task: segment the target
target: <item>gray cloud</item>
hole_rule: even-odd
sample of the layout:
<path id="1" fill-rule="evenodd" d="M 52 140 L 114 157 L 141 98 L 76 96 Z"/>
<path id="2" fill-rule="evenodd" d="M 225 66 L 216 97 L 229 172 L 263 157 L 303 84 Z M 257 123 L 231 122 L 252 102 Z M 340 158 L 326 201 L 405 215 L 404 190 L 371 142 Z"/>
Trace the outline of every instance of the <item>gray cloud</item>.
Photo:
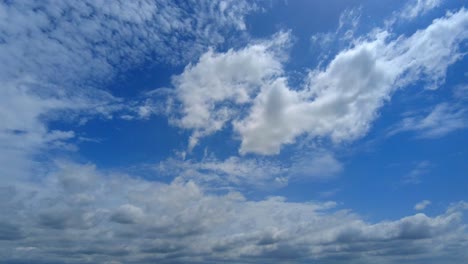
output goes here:
<path id="1" fill-rule="evenodd" d="M 464 201 L 450 206 L 447 211 L 435 216 L 428 216 L 421 213 L 395 220 L 370 223 L 348 210 L 336 208 L 336 202 L 305 202 L 301 203 L 289 202 L 281 197 L 272 197 L 257 201 L 246 200 L 240 193 L 210 194 L 192 182 L 179 183 L 175 181 L 169 184 L 144 180 L 119 174 L 107 173 L 96 170 L 93 166 L 68 163 L 62 163 L 36 184 L 19 181 L 15 183 L 16 192 L 11 199 L 15 201 L 14 210 L 3 211 L 9 222 L 1 222 L 0 258 L 9 263 L 21 262 L 36 263 L 82 263 L 86 261 L 105 263 L 147 263 L 153 261 L 161 263 L 204 263 L 208 262 L 259 263 L 281 263 L 288 261 L 307 263 L 318 261 L 325 263 L 390 263 L 400 258 L 407 259 L 402 263 L 412 263 L 423 255 L 438 258 L 454 254 L 458 257 L 451 264 L 466 258 L 465 250 L 467 238 L 466 227 L 462 219 L 462 213 L 468 206 Z M 69 192 L 69 187 L 61 183 L 63 178 L 81 178 L 84 171 L 91 176 L 83 179 L 88 187 L 74 192 Z M 84 203 L 76 202 L 78 197 L 95 197 Z M 84 182 L 70 181 L 82 186 Z M 432 243 L 437 243 L 438 247 L 434 248 Z"/>
<path id="2" fill-rule="evenodd" d="M 20 228 L 16 225 L 8 222 L 0 222 L 0 240 L 15 240 L 23 238 L 23 235 Z"/>

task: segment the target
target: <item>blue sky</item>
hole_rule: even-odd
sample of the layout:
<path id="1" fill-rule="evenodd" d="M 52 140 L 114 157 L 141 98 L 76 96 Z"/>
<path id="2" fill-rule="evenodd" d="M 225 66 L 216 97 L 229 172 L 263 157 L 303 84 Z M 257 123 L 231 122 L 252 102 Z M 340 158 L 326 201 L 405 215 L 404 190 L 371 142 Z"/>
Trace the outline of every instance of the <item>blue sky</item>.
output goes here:
<path id="1" fill-rule="evenodd" d="M 467 199 L 468 103 L 467 66 L 468 12 L 463 1 L 424 0 L 396 1 L 165 1 L 5 1 L 0 4 L 0 205 L 0 263 L 422 263 L 463 263 L 468 260 Z"/>

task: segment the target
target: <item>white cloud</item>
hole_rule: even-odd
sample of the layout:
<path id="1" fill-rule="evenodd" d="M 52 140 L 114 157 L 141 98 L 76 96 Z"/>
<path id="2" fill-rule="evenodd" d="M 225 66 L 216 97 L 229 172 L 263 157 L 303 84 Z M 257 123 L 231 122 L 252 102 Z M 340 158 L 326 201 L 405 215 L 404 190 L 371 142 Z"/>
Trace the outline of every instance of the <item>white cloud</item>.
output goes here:
<path id="1" fill-rule="evenodd" d="M 272 197 L 255 201 L 248 200 L 239 193 L 209 194 L 192 182 L 181 183 L 176 181 L 168 184 L 140 179 L 116 173 L 103 173 L 92 166 L 61 162 L 58 167 L 48 168 L 53 172 L 34 182 L 18 181 L 0 188 L 0 205 L 4 213 L 0 218 L 0 257 L 4 262 L 53 263 L 113 262 L 131 263 L 218 262 L 281 263 L 284 258 L 306 264 L 312 261 L 340 263 L 391 263 L 397 261 L 404 263 L 413 263 L 426 258 L 447 260 L 447 256 L 455 257 L 447 263 L 458 263 L 466 258 L 466 228 L 462 220 L 463 211 L 468 208 L 464 202 L 453 205 L 445 212 L 435 216 L 417 214 L 392 221 L 369 223 L 358 215 L 347 210 L 336 209 L 336 202 L 290 202 L 282 197 Z M 30 249 L 26 255 L 23 250 L 14 249 Z"/>
<path id="2" fill-rule="evenodd" d="M 468 128 L 468 116 L 465 109 L 460 107 L 456 104 L 441 103 L 436 105 L 432 111 L 425 116 L 414 116 L 406 117 L 389 132 L 389 135 L 393 135 L 399 133 L 412 131 L 417 133 L 418 138 L 437 138 L 442 137 L 450 133 L 458 130 Z"/>
<path id="3" fill-rule="evenodd" d="M 255 5 L 242 1 L 199 1 L 196 6 L 177 5 L 172 1 L 114 1 L 110 3 L 103 1 L 33 1 L 0 2 L 0 81 L 2 85 L 0 92 L 0 143 L 2 150 L 0 157 L 0 173 L 11 179 L 23 173 L 33 163 L 34 155 L 53 147 L 64 150 L 74 147 L 65 141 L 71 137 L 57 137 L 58 133 L 73 133 L 72 131 L 50 132 L 47 125 L 50 120 L 79 119 L 79 125 L 96 115 L 112 118 L 114 112 L 127 108 L 120 99 L 113 97 L 108 91 L 101 89 L 112 77 L 146 60 L 150 57 L 156 62 L 173 63 L 185 63 L 205 51 L 208 45 L 215 46 L 228 40 L 223 37 L 225 31 L 238 32 L 245 29 L 244 15 L 256 9 Z M 144 117 L 148 115 L 151 109 L 141 108 L 139 114 Z"/>
<path id="4" fill-rule="evenodd" d="M 189 64 L 181 75 L 174 77 L 173 82 L 176 98 L 181 104 L 181 116 L 172 117 L 172 122 L 178 126 L 184 128 L 194 130 L 189 143 L 189 151 L 197 144 L 199 138 L 213 133 L 222 129 L 226 122 L 232 119 L 240 113 L 237 107 L 251 102 L 253 96 L 257 93 L 261 86 L 266 84 L 269 80 L 282 72 L 282 66 L 280 62 L 281 51 L 289 42 L 289 33 L 278 33 L 272 40 L 256 43 L 239 50 L 230 50 L 225 53 L 217 53 L 211 50 L 202 55 L 196 65 Z"/>
<path id="5" fill-rule="evenodd" d="M 416 210 L 423 210 L 432 203 L 430 202 L 432 201 L 426 200 L 424 200 L 420 202 L 415 205 L 414 208 Z"/>
<path id="6" fill-rule="evenodd" d="M 234 123 L 235 128 L 242 137 L 240 153 L 278 154 L 283 144 L 293 144 L 297 137 L 304 134 L 314 137 L 329 137 L 335 142 L 353 140 L 364 135 L 378 114 L 378 110 L 396 90 L 416 81 L 425 80 L 428 88 L 435 89 L 444 81 L 446 68 L 464 55 L 458 50 L 460 43 L 468 37 L 468 15 L 464 8 L 455 13 L 450 13 L 445 17 L 435 20 L 426 29 L 420 30 L 409 37 L 400 36 L 392 41 L 389 32 L 382 30 L 367 39 L 360 40 L 355 46 L 339 53 L 324 70 L 315 70 L 310 73 L 307 86 L 300 90 L 290 88 L 285 78 L 278 78 L 272 81 L 270 85 L 263 86 L 260 92 L 255 99 L 248 117 Z"/>
<path id="7" fill-rule="evenodd" d="M 194 6 L 177 5 L 172 1 L 161 0 L 155 1 L 139 0 L 130 2 L 124 1 L 116 1 L 111 4 L 101 1 L 84 1 L 76 2 L 66 1 L 42 2 L 18 1 L 0 5 L 0 29 L 2 40 L 2 51 L 0 57 L 2 64 L 0 76 L 15 76 L 26 74 L 31 74 L 37 77 L 45 77 L 50 81 L 76 80 L 91 79 L 98 77 L 102 79 L 108 78 L 118 70 L 124 69 L 150 55 L 156 56 L 154 60 L 169 62 L 189 61 L 194 56 L 204 51 L 207 45 L 216 45 L 225 41 L 222 32 L 245 29 L 244 16 L 255 9 L 255 4 L 250 4 L 244 1 L 200 1 Z"/>

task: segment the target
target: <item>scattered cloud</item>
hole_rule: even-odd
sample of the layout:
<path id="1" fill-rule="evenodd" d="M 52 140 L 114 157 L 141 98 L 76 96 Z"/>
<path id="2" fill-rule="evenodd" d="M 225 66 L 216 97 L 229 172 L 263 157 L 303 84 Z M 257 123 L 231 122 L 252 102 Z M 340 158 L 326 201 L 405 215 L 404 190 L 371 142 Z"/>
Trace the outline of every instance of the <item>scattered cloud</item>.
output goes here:
<path id="1" fill-rule="evenodd" d="M 427 82 L 429 88 L 435 88 L 444 80 L 447 67 L 462 56 L 458 49 L 459 44 L 467 37 L 466 25 L 468 22 L 466 10 L 462 9 L 456 13 L 450 13 L 446 17 L 434 20 L 430 26 L 406 38 L 401 36 L 394 40 L 390 40 L 389 32 L 382 30 L 366 40 L 362 40 L 353 47 L 338 53 L 325 70 L 312 70 L 308 77 L 308 84 L 304 89 L 300 90 L 290 88 L 285 78 L 277 78 L 268 86 L 262 88 L 254 101 L 248 117 L 234 123 L 235 130 L 242 136 L 240 153 L 278 154 L 282 145 L 294 143 L 296 138 L 304 133 L 312 137 L 330 137 L 335 143 L 355 139 L 364 135 L 378 114 L 378 110 L 391 95 L 396 90 L 422 78 Z"/>
<path id="2" fill-rule="evenodd" d="M 79 120 L 78 124 L 82 124 L 97 116 L 111 119 L 114 113 L 126 109 L 126 105 L 103 89 L 103 85 L 118 73 L 145 61 L 150 54 L 155 62 L 174 64 L 186 63 L 206 50 L 208 46 L 214 46 L 226 42 L 225 31 L 238 32 L 245 30 L 244 16 L 256 9 L 256 5 L 242 1 L 199 1 L 196 6 L 178 5 L 172 1 L 115 1 L 111 4 L 100 1 L 49 1 L 34 2 L 21 0 L 0 3 L 0 81 L 2 85 L 0 92 L 0 145 L 2 149 L 0 156 L 0 174 L 15 178 L 33 163 L 36 154 L 58 145 L 62 149 L 74 149 L 67 141 L 71 137 L 56 137 L 73 131 L 49 131 L 48 123 L 53 120 Z M 146 116 L 145 109 L 140 109 L 140 116 Z"/>
<path id="3" fill-rule="evenodd" d="M 280 153 L 282 145 L 295 143 L 297 136 L 306 135 L 311 139 L 329 138 L 336 143 L 354 140 L 365 135 L 378 115 L 378 111 L 391 97 L 394 92 L 418 81 L 424 83 L 427 89 L 436 89 L 444 82 L 447 68 L 465 55 L 460 50 L 461 43 L 468 37 L 468 33 L 465 29 L 468 22 L 467 10 L 463 8 L 433 21 L 427 28 L 421 29 L 409 36 L 394 36 L 389 28 L 375 28 L 368 36 L 352 37 L 352 44 L 340 52 L 323 68 L 311 69 L 302 87 L 290 87 L 287 74 L 283 69 L 286 62 L 286 50 L 291 44 L 291 35 L 287 32 L 280 32 L 268 40 L 256 41 L 242 49 L 232 50 L 223 53 L 210 50 L 201 56 L 198 62 L 188 65 L 182 74 L 174 76 L 166 113 L 173 125 L 192 131 L 188 146 L 189 151 L 198 144 L 199 139 L 231 126 L 241 139 L 240 154 L 254 153 L 265 155 L 272 155 Z M 143 105 L 145 114 L 139 116 L 163 111 L 145 111 L 151 108 L 151 103 Z M 360 16 L 351 11 L 346 14 L 355 18 L 354 29 Z"/>
<path id="4" fill-rule="evenodd" d="M 294 156 L 287 164 L 270 157 L 246 155 L 252 153 L 264 155 L 279 154 L 283 145 L 292 144 L 301 136 L 311 140 L 326 138 L 336 143 L 354 140 L 366 134 L 382 105 L 399 89 L 421 79 L 429 89 L 437 89 L 444 82 L 446 69 L 465 55 L 458 48 L 467 37 L 468 12 L 463 8 L 433 21 L 431 25 L 408 36 L 394 36 L 390 29 L 376 29 L 368 36 L 356 37 L 359 15 L 350 11 L 341 19 L 339 28 L 351 44 L 337 54 L 324 68 L 310 69 L 301 87 L 291 86 L 286 70 L 292 32 L 281 31 L 269 39 L 253 40 L 244 47 L 220 52 L 219 45 L 233 41 L 246 29 L 245 16 L 257 9 L 255 4 L 241 0 L 198 1 L 196 5 L 166 0 L 113 1 L 51 1 L 44 2 L 19 0 L 0 3 L 0 149 L 0 263 L 221 263 L 312 263 L 414 263 L 414 259 L 423 257 L 439 263 L 449 258 L 456 264 L 467 259 L 468 236 L 463 214 L 468 208 L 468 203 L 460 201 L 437 215 L 417 214 L 386 221 L 371 222 L 349 209 L 339 207 L 336 201 L 319 202 L 313 201 L 292 202 L 280 196 L 248 200 L 239 189 L 285 186 L 291 179 L 330 179 L 343 171 L 343 164 L 328 150 Z M 125 120 L 146 119 L 156 113 L 166 113 L 171 124 L 190 131 L 189 151 L 199 144 L 201 138 L 229 127 L 241 142 L 238 155 L 222 159 L 207 155 L 200 159 L 187 159 L 185 151 L 179 153 L 181 159 L 168 159 L 160 163 L 155 177 L 142 178 L 115 170 L 102 172 L 93 163 L 83 164 L 61 160 L 50 163 L 49 150 L 67 151 L 75 149 L 73 141 L 94 141 L 72 130 L 50 129 L 49 122 L 71 120 L 80 126 L 96 116 L 109 120 L 115 115 Z M 172 87 L 146 93 L 142 104 L 116 97 L 102 87 L 105 83 L 128 68 L 146 62 L 149 57 L 156 63 L 181 65 L 188 63 L 181 74 L 173 76 Z M 416 131 L 427 137 L 437 137 L 465 127 L 466 111 L 458 106 L 440 104 L 426 116 L 409 117 L 395 132 Z M 406 183 L 418 183 L 431 167 L 430 162 L 422 161 L 402 180 Z M 420 0 L 402 16 L 411 18 L 439 5 L 440 1 Z M 340 190 L 333 189 L 318 194 L 328 199 Z M 426 200 L 414 206 L 415 210 L 423 210 L 431 202 Z M 152 96 L 163 96 L 167 103 L 154 102 Z M 345 17 L 352 18 L 349 29 L 343 23 Z M 165 175 L 172 176 L 162 182 L 153 180 Z M 459 87 L 458 98 L 463 98 L 464 89 Z"/>
<path id="5" fill-rule="evenodd" d="M 432 203 L 430 202 L 432 201 L 426 200 L 424 200 L 420 202 L 415 205 L 414 208 L 416 210 L 423 210 Z"/>

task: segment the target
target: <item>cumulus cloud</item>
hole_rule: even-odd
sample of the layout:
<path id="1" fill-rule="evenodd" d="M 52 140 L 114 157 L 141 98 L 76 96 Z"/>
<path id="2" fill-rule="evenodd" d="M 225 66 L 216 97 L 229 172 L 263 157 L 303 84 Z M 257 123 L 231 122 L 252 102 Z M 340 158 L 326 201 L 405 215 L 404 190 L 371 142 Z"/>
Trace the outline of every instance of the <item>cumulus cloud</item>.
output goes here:
<path id="1" fill-rule="evenodd" d="M 94 166 L 62 162 L 58 167 L 50 167 L 51 172 L 35 183 L 18 181 L 0 188 L 2 215 L 0 219 L 0 257 L 3 263 L 78 263 L 89 262 L 110 263 L 117 261 L 124 263 L 170 263 L 189 262 L 196 263 L 217 262 L 281 263 L 286 259 L 300 263 L 309 263 L 313 261 L 340 263 L 390 263 L 397 260 L 404 263 L 413 263 L 421 258 L 442 259 L 453 255 L 453 264 L 467 258 L 465 251 L 467 238 L 466 228 L 462 220 L 463 211 L 468 207 L 464 202 L 452 205 L 447 211 L 435 216 L 430 216 L 420 213 L 395 220 L 370 223 L 349 210 L 336 208 L 336 202 L 290 202 L 282 197 L 272 197 L 255 201 L 248 200 L 239 193 L 211 194 L 192 182 L 179 182 L 165 183 L 150 181 L 116 173 L 107 173 L 97 170 Z"/>
<path id="2" fill-rule="evenodd" d="M 460 43 L 467 38 L 468 15 L 465 8 L 441 18 L 434 20 L 432 24 L 408 37 L 400 36 L 395 39 L 385 30 L 381 30 L 369 37 L 359 41 L 352 47 L 337 54 L 325 69 L 311 71 L 308 77 L 308 85 L 300 90 L 291 88 L 285 78 L 277 78 L 267 86 L 263 86 L 254 101 L 247 118 L 234 122 L 235 129 L 241 136 L 240 153 L 278 154 L 283 144 L 293 144 L 297 137 L 304 134 L 314 137 L 330 137 L 333 142 L 349 141 L 363 136 L 369 129 L 372 122 L 378 114 L 378 110 L 396 90 L 416 81 L 423 80 L 429 89 L 435 89 L 444 81 L 446 68 L 464 55 L 459 50 Z"/>
<path id="3" fill-rule="evenodd" d="M 194 130 L 189 142 L 189 151 L 197 144 L 199 138 L 213 133 L 222 129 L 225 123 L 240 114 L 238 107 L 252 102 L 253 96 L 257 93 L 261 86 L 266 85 L 270 79 L 282 73 L 282 66 L 280 62 L 282 51 L 289 42 L 289 33 L 283 32 L 276 35 L 270 40 L 253 44 L 239 50 L 230 50 L 225 53 L 217 53 L 211 50 L 203 54 L 195 65 L 189 64 L 180 75 L 174 77 L 173 82 L 176 100 L 181 104 L 181 114 L 172 118 L 172 122 L 178 126 L 184 128 Z"/>
<path id="4" fill-rule="evenodd" d="M 423 210 L 432 203 L 430 202 L 432 201 L 426 200 L 424 200 L 420 202 L 415 205 L 414 208 L 416 210 Z"/>
<path id="5" fill-rule="evenodd" d="M 267 155 L 278 154 L 284 144 L 294 144 L 298 136 L 306 135 L 310 138 L 329 138 L 336 143 L 353 140 L 365 135 L 378 115 L 378 111 L 398 89 L 403 88 L 418 81 L 423 82 L 427 89 L 436 89 L 444 82 L 447 68 L 465 55 L 460 49 L 461 44 L 467 37 L 467 11 L 463 8 L 455 12 L 434 20 L 428 27 L 419 30 L 408 36 L 403 35 L 397 36 L 393 35 L 391 28 L 376 28 L 367 36 L 353 37 L 354 33 L 348 34 L 352 44 L 340 52 L 323 68 L 310 69 L 309 73 L 300 87 L 291 87 L 288 81 L 288 73 L 283 70 L 287 57 L 285 53 L 291 42 L 290 33 L 280 32 L 269 40 L 257 41 L 241 49 L 227 51 L 223 53 L 210 50 L 201 56 L 198 62 L 188 65 L 181 74 L 174 77 L 167 113 L 172 124 L 192 131 L 188 146 L 189 151 L 196 146 L 200 138 L 212 134 L 225 128 L 228 123 L 241 138 L 240 154 L 253 153 Z M 358 17 L 353 10 L 348 16 Z M 357 18 L 352 25 L 357 26 Z"/>

